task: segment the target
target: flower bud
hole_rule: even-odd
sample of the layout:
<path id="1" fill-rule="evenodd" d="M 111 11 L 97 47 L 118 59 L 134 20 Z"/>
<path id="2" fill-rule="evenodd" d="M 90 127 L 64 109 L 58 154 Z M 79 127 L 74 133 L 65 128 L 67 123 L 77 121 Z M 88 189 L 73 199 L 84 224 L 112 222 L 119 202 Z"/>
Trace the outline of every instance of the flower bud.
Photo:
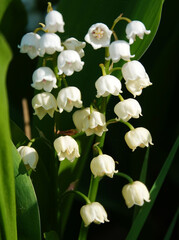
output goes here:
<path id="1" fill-rule="evenodd" d="M 134 205 L 137 205 L 142 206 L 144 203 L 144 199 L 146 202 L 150 202 L 150 196 L 149 192 L 147 188 L 142 182 L 138 181 L 134 181 L 133 183 L 130 183 L 124 186 L 122 190 L 122 194 L 125 200 L 125 202 L 128 208 L 130 208 Z"/>
<path id="2" fill-rule="evenodd" d="M 110 156 L 105 154 L 101 154 L 96 157 L 92 159 L 90 166 L 91 172 L 93 173 L 94 177 L 103 177 L 105 175 L 112 178 L 114 174 L 118 172 L 119 171 L 115 170 L 115 163 L 114 159 Z"/>
<path id="3" fill-rule="evenodd" d="M 126 63 L 122 66 L 122 74 L 126 82 L 126 87 L 130 93 L 131 92 L 134 96 L 134 97 L 138 96 L 142 93 L 142 89 L 147 87 L 148 86 L 152 85 L 152 83 L 151 83 L 148 75 L 145 70 L 145 69 L 142 64 L 138 61 L 134 60 Z"/>
<path id="4" fill-rule="evenodd" d="M 85 41 L 92 45 L 92 46 L 94 49 L 98 49 L 102 47 L 106 47 L 109 46 L 110 42 L 110 37 L 111 39 L 112 32 L 105 24 L 101 23 L 95 23 L 97 24 L 93 24 L 89 29 L 88 32 L 85 37 Z"/>
<path id="5" fill-rule="evenodd" d="M 75 125 L 78 130 L 78 131 L 82 131 L 86 133 L 87 136 L 89 136 L 93 134 L 95 134 L 99 136 L 102 136 L 103 132 L 107 131 L 108 130 L 106 127 L 105 115 L 101 113 L 94 109 L 93 110 L 91 113 L 90 108 L 84 108 L 86 109 L 79 110 L 74 113 L 72 117 Z"/>
<path id="6" fill-rule="evenodd" d="M 126 36 L 129 40 L 129 44 L 134 44 L 132 43 L 136 40 L 136 36 L 137 36 L 141 39 L 143 39 L 144 34 L 150 34 L 151 31 L 150 30 L 146 30 L 145 26 L 142 22 L 135 20 L 127 24 L 126 28 L 126 32 L 127 36 Z"/>
<path id="7" fill-rule="evenodd" d="M 56 139 L 55 139 L 54 143 L 54 147 L 57 153 L 60 162 L 66 158 L 71 162 L 73 162 L 75 159 L 80 157 L 78 144 L 77 143 L 71 136 L 61 136 Z"/>
<path id="8" fill-rule="evenodd" d="M 37 152 L 34 148 L 27 146 L 22 146 L 17 149 L 17 150 L 21 156 L 22 159 L 28 171 L 31 167 L 31 169 L 35 170 L 39 157 Z"/>
<path id="9" fill-rule="evenodd" d="M 46 53 L 51 55 L 54 54 L 56 51 L 59 52 L 63 51 L 64 48 L 61 45 L 61 40 L 59 36 L 57 34 L 53 33 L 44 33 L 41 38 L 40 41 L 40 52 L 39 54 L 42 58 L 45 54 Z"/>
<path id="10" fill-rule="evenodd" d="M 104 75 L 106 76 L 102 76 L 96 81 L 95 86 L 97 90 L 97 94 L 96 97 L 99 98 L 100 96 L 105 97 L 106 97 L 111 94 L 115 96 L 117 96 L 122 92 L 121 89 L 121 83 L 119 79 L 114 76 L 110 75 Z"/>
<path id="11" fill-rule="evenodd" d="M 124 100 L 120 102 L 115 105 L 114 110 L 115 114 L 118 116 L 118 120 L 122 119 L 123 121 L 127 121 L 132 118 L 139 118 L 140 115 L 142 115 L 141 112 L 142 110 L 140 105 L 137 100 L 130 98 L 125 100 Z"/>
<path id="12" fill-rule="evenodd" d="M 27 53 L 30 58 L 33 59 L 39 55 L 40 39 L 41 39 L 40 35 L 36 34 L 37 33 L 29 32 L 31 33 L 26 33 L 22 38 L 20 45 L 18 46 L 20 49 L 20 53 Z"/>
<path id="13" fill-rule="evenodd" d="M 34 96 L 32 100 L 32 106 L 35 111 L 34 115 L 36 115 L 38 116 L 40 120 L 47 114 L 51 117 L 53 118 L 54 112 L 56 109 L 57 111 L 57 103 L 55 98 L 51 93 L 43 92 L 45 93 L 40 93 Z"/>
<path id="14" fill-rule="evenodd" d="M 109 47 L 109 51 L 110 55 L 106 60 L 108 60 L 113 59 L 111 60 L 115 63 L 119 61 L 121 59 L 126 60 L 124 61 L 129 61 L 130 59 L 131 58 L 135 56 L 136 55 L 131 55 L 130 50 L 130 46 L 126 41 L 122 40 L 119 40 L 112 42 Z"/>
<path id="15" fill-rule="evenodd" d="M 71 112 L 74 106 L 78 108 L 80 108 L 82 107 L 81 94 L 80 90 L 78 88 L 74 87 L 67 87 L 62 89 L 61 89 L 58 94 L 57 100 L 57 104 L 59 108 L 59 110 L 60 114 L 64 110 L 68 112 Z"/>
<path id="16" fill-rule="evenodd" d="M 83 42 L 79 41 L 75 38 L 71 37 L 72 38 L 69 38 L 63 42 L 63 44 L 66 48 L 68 50 L 73 50 L 77 52 L 80 56 L 82 58 L 84 56 L 84 52 L 83 49 L 86 45 L 86 42 Z"/>
<path id="17" fill-rule="evenodd" d="M 63 20 L 63 17 L 61 13 L 55 10 L 53 10 L 48 13 L 47 14 L 45 18 L 45 25 L 46 25 L 44 29 L 48 31 L 50 33 L 54 33 L 58 31 L 59 32 L 64 32 L 64 24 L 65 24 Z"/>
<path id="18" fill-rule="evenodd" d="M 53 88 L 57 88 L 56 82 L 57 82 L 56 76 L 55 75 L 53 71 L 48 67 L 41 67 L 34 71 L 34 72 L 32 76 L 33 83 L 30 85 L 34 88 L 38 90 L 44 89 L 47 92 L 51 92 Z"/>
<path id="19" fill-rule="evenodd" d="M 144 148 L 149 146 L 149 144 L 153 145 L 152 140 L 151 134 L 150 133 L 147 129 L 142 127 L 139 127 L 132 130 L 131 130 L 125 134 L 125 140 L 130 149 L 134 150 L 133 151 L 138 147 Z"/>
<path id="20" fill-rule="evenodd" d="M 107 214 L 104 208 L 100 203 L 96 202 L 92 202 L 92 203 L 82 206 L 82 208 L 80 210 L 80 214 L 84 222 L 85 228 L 93 222 L 96 224 L 104 223 L 105 221 L 108 222 L 109 222 L 108 217 L 107 219 Z"/>
<path id="21" fill-rule="evenodd" d="M 76 70 L 78 72 L 82 70 L 84 63 L 85 62 L 82 62 L 80 57 L 78 53 L 76 51 L 72 50 L 65 50 L 59 54 L 57 61 L 58 70 L 59 70 L 58 74 L 61 75 L 63 73 L 68 76 L 72 75 Z"/>

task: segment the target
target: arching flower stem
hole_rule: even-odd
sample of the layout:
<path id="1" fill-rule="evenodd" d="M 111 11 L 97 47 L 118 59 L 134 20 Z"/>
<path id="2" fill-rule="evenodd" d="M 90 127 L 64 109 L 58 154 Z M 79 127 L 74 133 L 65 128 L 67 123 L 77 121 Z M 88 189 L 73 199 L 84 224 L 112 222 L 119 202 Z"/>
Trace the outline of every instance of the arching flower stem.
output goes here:
<path id="1" fill-rule="evenodd" d="M 116 176 L 119 176 L 124 178 L 128 180 L 130 182 L 128 183 L 133 183 L 133 179 L 129 176 L 127 174 L 120 172 L 115 173 Z"/>

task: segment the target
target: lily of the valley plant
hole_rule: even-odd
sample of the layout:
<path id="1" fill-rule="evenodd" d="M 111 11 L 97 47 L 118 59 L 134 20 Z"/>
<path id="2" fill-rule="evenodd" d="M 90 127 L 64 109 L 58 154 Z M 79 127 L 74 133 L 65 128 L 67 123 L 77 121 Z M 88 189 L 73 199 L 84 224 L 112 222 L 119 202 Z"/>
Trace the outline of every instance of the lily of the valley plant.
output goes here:
<path id="1" fill-rule="evenodd" d="M 90 192 L 88 196 L 81 192 L 77 191 L 77 185 L 72 189 L 67 189 L 63 197 L 68 198 L 70 192 L 79 196 L 83 202 L 79 210 L 82 220 L 81 228 L 79 231 L 79 239 L 85 240 L 87 236 L 87 229 L 91 223 L 99 224 L 109 222 L 108 215 L 102 202 L 96 202 L 99 181 L 106 176 L 112 178 L 115 176 L 125 178 L 127 182 L 121 190 L 121 193 L 128 208 L 137 205 L 141 206 L 146 202 L 150 202 L 150 194 L 143 182 L 135 181 L 120 169 L 120 161 L 119 164 L 119 170 L 115 159 L 106 152 L 102 152 L 105 136 L 109 132 L 108 125 L 115 123 L 126 125 L 129 129 L 123 137 L 128 147 L 133 151 L 137 148 L 143 148 L 153 144 L 151 135 L 148 129 L 141 126 L 136 127 L 129 123 L 131 118 L 137 119 L 142 115 L 142 107 L 136 98 L 143 93 L 144 89 L 152 84 L 147 73 L 142 63 L 134 59 L 136 53 L 131 53 L 130 46 L 136 41 L 140 41 L 150 33 L 142 22 L 119 16 L 110 29 L 105 23 L 94 23 L 89 29 L 83 39 L 78 40 L 73 37 L 61 41 L 63 34 L 65 25 L 62 14 L 57 11 L 53 10 L 49 2 L 48 12 L 45 18 L 45 24 L 41 24 L 42 27 L 24 35 L 19 46 L 21 53 L 26 53 L 32 60 L 38 56 L 42 65 L 35 69 L 33 74 L 31 87 L 35 88 L 35 94 L 32 100 L 32 107 L 39 122 L 47 115 L 54 119 L 54 140 L 51 144 L 56 155 L 56 165 L 60 169 L 62 161 L 68 161 L 71 165 L 75 160 L 79 161 L 83 153 L 78 144 L 78 137 L 84 135 L 86 139 L 95 134 L 95 139 L 91 145 L 91 150 L 93 154 L 89 168 L 91 172 L 92 179 L 89 186 Z M 76 76 L 82 71 L 85 63 L 83 59 L 86 44 L 91 44 L 91 50 L 98 51 L 99 48 L 105 48 L 104 63 L 99 63 L 101 70 L 101 75 L 96 77 L 95 87 L 96 89 L 96 95 L 90 105 L 83 105 L 83 97 L 79 88 L 70 81 L 70 76 L 77 72 Z M 35 149 L 29 146 L 19 146 L 18 151 L 27 169 L 35 170 L 38 163 L 38 154 Z M 58 118 L 55 117 L 65 113 L 70 115 L 75 129 L 71 129 L 65 130 L 60 128 L 56 129 Z M 118 102 L 114 107 L 115 119 L 111 119 L 107 121 L 106 111 L 110 97 L 118 98 Z M 126 20 L 126 39 L 118 39 L 114 29 L 121 20 Z M 125 87 L 131 96 L 127 98 L 122 94 Z M 116 71 L 121 72 L 122 80 L 112 74 Z M 114 67 L 119 63 L 123 63 L 121 67 Z M 41 34 L 37 32 L 41 30 Z"/>

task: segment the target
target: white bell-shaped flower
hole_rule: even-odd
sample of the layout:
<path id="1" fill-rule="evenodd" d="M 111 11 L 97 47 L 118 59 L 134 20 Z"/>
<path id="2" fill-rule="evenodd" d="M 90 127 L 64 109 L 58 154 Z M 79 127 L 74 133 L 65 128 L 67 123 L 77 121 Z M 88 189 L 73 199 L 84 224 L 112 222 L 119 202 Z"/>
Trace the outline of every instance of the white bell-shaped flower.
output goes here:
<path id="1" fill-rule="evenodd" d="M 107 60 L 113 59 L 111 60 L 115 63 L 119 61 L 121 59 L 126 60 L 124 61 L 129 61 L 130 59 L 131 58 L 135 56 L 136 55 L 131 55 L 130 51 L 130 47 L 129 43 L 125 42 L 127 41 L 121 40 L 117 40 L 113 42 L 112 42 L 109 47 L 109 51 L 110 55 L 107 59 L 106 57 Z"/>
<path id="2" fill-rule="evenodd" d="M 150 202 L 150 196 L 149 192 L 147 188 L 142 182 L 138 181 L 134 181 L 133 183 L 130 183 L 124 186 L 122 190 L 122 194 L 125 200 L 125 202 L 128 208 L 130 208 L 134 205 L 137 205 L 142 206 L 144 203 L 144 199 L 146 202 Z"/>
<path id="3" fill-rule="evenodd" d="M 85 41 L 92 45 L 92 46 L 94 49 L 98 49 L 102 47 L 106 47 L 109 46 L 112 33 L 112 32 L 105 24 L 101 23 L 95 23 L 97 24 L 93 24 L 89 29 L 88 32 L 85 37 Z"/>
<path id="4" fill-rule="evenodd" d="M 78 158 L 80 157 L 78 144 L 77 143 L 71 136 L 61 136 L 56 139 L 55 139 L 54 143 L 54 147 L 57 153 L 59 160 L 59 161 L 63 161 L 65 158 L 72 162 L 76 159 L 74 158 Z"/>
<path id="5" fill-rule="evenodd" d="M 72 75 L 76 70 L 78 72 L 82 70 L 84 63 L 85 62 L 82 62 L 80 57 L 78 53 L 76 51 L 72 50 L 65 50 L 59 54 L 57 61 L 57 66 L 59 71 L 58 74 L 61 75 L 63 73 L 68 76 Z"/>
<path id="6" fill-rule="evenodd" d="M 32 100 L 32 106 L 35 112 L 34 115 L 37 115 L 40 120 L 47 114 L 51 117 L 53 118 L 54 112 L 55 111 L 57 111 L 57 103 L 55 98 L 52 94 L 47 92 L 42 92 L 44 93 L 40 93 L 34 96 Z"/>
<path id="7" fill-rule="evenodd" d="M 56 51 L 59 52 L 63 51 L 64 48 L 61 45 L 61 40 L 59 36 L 57 34 L 53 33 L 45 33 L 41 36 L 40 43 L 40 51 L 39 56 L 43 57 L 45 54 L 46 53 L 51 55 L 55 53 Z"/>
<path id="8" fill-rule="evenodd" d="M 22 37 L 20 45 L 17 47 L 20 48 L 20 53 L 27 53 L 30 58 L 33 59 L 39 55 L 40 41 L 41 37 L 37 33 L 29 32 L 31 33 L 27 33 Z"/>
<path id="9" fill-rule="evenodd" d="M 64 32 L 64 24 L 65 24 L 63 20 L 63 17 L 61 13 L 55 10 L 53 10 L 48 13 L 47 14 L 45 18 L 45 25 L 46 25 L 44 29 L 51 33 L 54 33 L 58 31 L 59 32 Z"/>
<path id="10" fill-rule="evenodd" d="M 59 112 L 62 113 L 63 111 L 64 110 L 68 112 L 71 112 L 73 108 L 73 107 L 80 108 L 82 107 L 81 94 L 80 90 L 78 88 L 69 86 L 71 87 L 67 87 L 60 90 L 57 97 L 57 104 L 59 108 Z"/>
<path id="11" fill-rule="evenodd" d="M 130 149 L 134 150 L 133 151 L 138 147 L 144 148 L 149 146 L 149 144 L 153 145 L 152 140 L 151 134 L 150 133 L 147 129 L 142 127 L 138 127 L 138 128 L 133 129 L 126 133 L 125 136 L 125 140 Z"/>
<path id="12" fill-rule="evenodd" d="M 140 115 L 142 115 L 142 110 L 140 105 L 138 101 L 134 99 L 130 98 L 125 100 L 124 100 L 120 102 L 115 105 L 114 110 L 115 114 L 118 116 L 118 120 L 128 121 L 129 119 L 134 118 L 139 118 Z"/>
<path id="13" fill-rule="evenodd" d="M 20 146 L 17 150 L 19 153 L 28 171 L 30 169 L 36 170 L 35 169 L 38 162 L 39 157 L 37 152 L 34 148 L 27 146 Z"/>
<path id="14" fill-rule="evenodd" d="M 77 52 L 78 52 L 78 53 L 82 59 L 83 55 L 84 57 L 84 52 L 83 48 L 86 46 L 86 42 L 83 42 L 79 41 L 75 38 L 71 37 L 72 38 L 69 38 L 63 42 L 63 44 L 66 48 L 68 50 L 73 50 Z"/>
<path id="15" fill-rule="evenodd" d="M 33 83 L 30 85 L 34 88 L 38 90 L 44 89 L 47 92 L 51 92 L 53 88 L 57 88 L 56 82 L 57 82 L 56 76 L 55 75 L 53 71 L 48 67 L 41 67 L 37 69 L 36 69 L 33 74 L 32 77 Z"/>
<path id="16" fill-rule="evenodd" d="M 121 88 L 121 83 L 119 79 L 114 76 L 110 75 L 104 75 L 106 76 L 102 76 L 95 82 L 95 86 L 97 90 L 97 94 L 96 97 L 99 98 L 100 96 L 105 97 L 106 97 L 111 94 L 118 97 L 119 93 L 122 93 Z"/>
<path id="17" fill-rule="evenodd" d="M 92 159 L 90 166 L 91 172 L 93 173 L 94 177 L 103 177 L 105 175 L 112 178 L 114 174 L 118 172 L 119 171 L 115 170 L 115 163 L 114 159 L 110 156 L 106 154 L 101 154 L 96 157 Z"/>
<path id="18" fill-rule="evenodd" d="M 143 39 L 144 35 L 145 34 L 149 35 L 151 31 L 150 30 L 146 30 L 145 25 L 141 22 L 137 20 L 134 20 L 127 24 L 126 28 L 126 32 L 127 36 L 126 36 L 129 40 L 129 44 L 134 44 L 132 43 L 136 40 L 136 36 L 137 36 L 141 39 Z"/>
<path id="19" fill-rule="evenodd" d="M 93 109 L 92 113 L 90 109 L 91 108 L 84 108 L 86 109 L 79 110 L 74 113 L 72 117 L 73 119 L 73 121 L 78 131 L 82 131 L 85 132 L 87 136 L 89 136 L 93 134 L 95 134 L 99 136 L 102 136 L 103 132 L 107 131 L 106 124 L 105 115 L 101 113 L 94 109 Z"/>
<path id="20" fill-rule="evenodd" d="M 122 74 L 126 82 L 126 87 L 130 93 L 131 92 L 134 96 L 134 97 L 138 96 L 142 93 L 142 89 L 143 89 L 153 84 L 151 83 L 148 75 L 145 70 L 144 66 L 138 61 L 134 60 L 126 63 L 122 66 Z"/>
<path id="21" fill-rule="evenodd" d="M 98 202 L 92 202 L 92 203 L 82 206 L 80 210 L 80 214 L 84 222 L 85 227 L 89 226 L 93 221 L 96 224 L 100 224 L 105 222 L 109 222 L 108 217 L 107 219 L 107 214 L 103 206 Z"/>

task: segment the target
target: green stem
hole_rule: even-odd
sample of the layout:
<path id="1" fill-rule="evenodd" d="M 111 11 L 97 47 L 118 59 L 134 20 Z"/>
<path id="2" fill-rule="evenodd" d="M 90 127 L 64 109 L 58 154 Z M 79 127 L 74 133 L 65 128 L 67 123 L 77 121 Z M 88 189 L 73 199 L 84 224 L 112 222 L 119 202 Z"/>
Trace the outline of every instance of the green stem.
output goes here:
<path id="1" fill-rule="evenodd" d="M 104 64 L 99 64 L 100 67 L 102 71 L 102 75 L 104 76 L 107 75 L 106 72 Z"/>
<path id="2" fill-rule="evenodd" d="M 129 127 L 130 130 L 133 130 L 135 128 L 132 126 L 133 125 L 128 122 L 126 122 L 122 120 L 119 121 Z"/>
<path id="3" fill-rule="evenodd" d="M 128 18 L 124 17 L 121 16 L 124 14 L 120 14 L 114 21 L 112 26 L 111 29 L 112 30 L 113 30 L 115 26 L 119 21 L 124 20 L 128 22 L 129 23 L 132 21 Z"/>
<path id="4" fill-rule="evenodd" d="M 129 176 L 127 174 L 120 172 L 115 173 L 116 176 L 119 176 L 124 178 L 128 180 L 130 182 L 128 183 L 133 183 L 133 179 Z"/>
<path id="5" fill-rule="evenodd" d="M 124 101 L 124 99 L 120 93 L 118 96 L 120 100 L 120 101 Z"/>
<path id="6" fill-rule="evenodd" d="M 110 75 L 112 72 L 121 70 L 121 67 L 114 67 L 116 68 L 112 68 L 109 72 Z"/>

